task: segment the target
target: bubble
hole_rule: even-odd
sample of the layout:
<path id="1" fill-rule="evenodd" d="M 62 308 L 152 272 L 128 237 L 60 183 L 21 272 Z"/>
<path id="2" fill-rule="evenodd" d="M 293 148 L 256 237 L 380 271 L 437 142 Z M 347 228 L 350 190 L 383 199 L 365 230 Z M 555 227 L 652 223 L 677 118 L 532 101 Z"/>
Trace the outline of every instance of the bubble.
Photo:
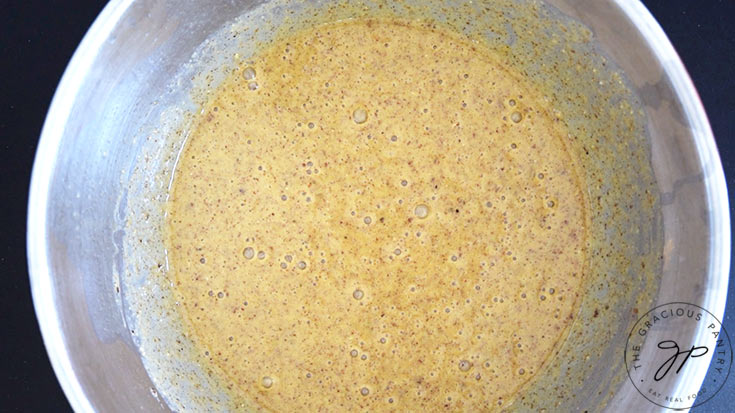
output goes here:
<path id="1" fill-rule="evenodd" d="M 393 403 L 394 401 L 394 399 L 393 398 L 389 398 L 388 401 L 388 403 Z"/>
<path id="2" fill-rule="evenodd" d="M 522 368 L 521 367 L 518 371 L 519 375 L 523 375 L 525 374 L 525 370 Z"/>
<path id="3" fill-rule="evenodd" d="M 267 389 L 272 387 L 273 383 L 273 379 L 267 376 L 266 376 L 262 378 L 262 383 L 263 387 Z"/>
<path id="4" fill-rule="evenodd" d="M 542 173 L 538 173 L 537 177 L 540 179 L 544 179 L 544 174 Z"/>
<path id="5" fill-rule="evenodd" d="M 421 219 L 423 219 L 427 217 L 429 213 L 429 207 L 423 204 L 419 204 L 421 205 L 416 206 L 414 212 L 417 217 Z"/>
<path id="6" fill-rule="evenodd" d="M 254 80 L 256 76 L 256 72 L 254 68 L 250 67 L 248 67 L 243 70 L 243 76 L 246 80 L 250 81 Z"/>
<path id="7" fill-rule="evenodd" d="M 451 261 L 456 262 L 458 259 L 459 258 L 455 255 L 452 255 L 451 257 Z"/>
<path id="8" fill-rule="evenodd" d="M 356 289 L 353 293 L 353 298 L 357 300 L 361 300 L 363 298 L 364 294 L 362 290 L 358 289 Z"/>
<path id="9" fill-rule="evenodd" d="M 547 206 L 551 208 L 555 206 L 555 205 L 554 201 L 550 200 L 547 202 Z"/>
<path id="10" fill-rule="evenodd" d="M 371 224 L 372 220 L 371 217 L 367 216 L 365 216 L 363 222 L 367 225 Z"/>
<path id="11" fill-rule="evenodd" d="M 548 292 L 553 295 L 555 293 L 555 289 L 553 288 L 549 288 Z"/>
<path id="12" fill-rule="evenodd" d="M 287 255 L 284 257 L 285 261 L 286 261 L 290 263 L 292 261 L 293 257 L 291 255 Z"/>
<path id="13" fill-rule="evenodd" d="M 472 364 L 467 360 L 461 360 L 458 364 L 459 369 L 462 371 L 469 371 L 472 366 Z"/>
<path id="14" fill-rule="evenodd" d="M 302 270 L 306 268 L 306 263 L 304 261 L 300 261 L 297 265 L 299 269 L 303 269 Z"/>
<path id="15" fill-rule="evenodd" d="M 222 299 L 224 297 L 224 293 L 222 292 L 218 292 L 217 295 L 218 298 Z"/>
<path id="16" fill-rule="evenodd" d="M 246 247 L 243 251 L 243 256 L 247 259 L 249 260 L 255 257 L 255 253 L 254 249 L 250 247 Z"/>
<path id="17" fill-rule="evenodd" d="M 384 344 L 386 343 L 386 339 L 387 338 L 383 337 L 379 339 L 380 343 Z"/>
<path id="18" fill-rule="evenodd" d="M 358 351 L 356 349 L 352 349 L 350 353 L 351 357 L 357 357 L 358 355 Z"/>
<path id="19" fill-rule="evenodd" d="M 395 142 L 399 139 L 398 138 L 396 135 L 392 135 L 394 136 L 391 136 L 390 140 L 393 142 Z"/>
<path id="20" fill-rule="evenodd" d="M 402 180 L 401 183 L 401 185 L 405 187 L 405 185 L 406 187 L 408 183 L 407 180 Z"/>
<path id="21" fill-rule="evenodd" d="M 309 122 L 308 125 L 307 125 L 309 129 L 313 129 L 315 126 L 316 125 L 312 122 Z"/>
<path id="22" fill-rule="evenodd" d="M 286 195 L 285 194 L 281 196 L 281 200 L 284 201 L 286 201 L 288 199 Z"/>
<path id="23" fill-rule="evenodd" d="M 365 109 L 361 108 L 359 108 L 354 111 L 352 115 L 353 121 L 357 124 L 361 124 L 367 121 L 367 113 Z"/>
<path id="24" fill-rule="evenodd" d="M 361 357 L 361 360 L 367 360 L 367 355 L 363 354 Z"/>
<path id="25" fill-rule="evenodd" d="M 257 257 L 260 261 L 261 260 L 265 259 L 266 255 L 267 254 L 263 251 L 259 251 L 257 255 Z"/>
<path id="26" fill-rule="evenodd" d="M 252 91 L 254 91 L 258 89 L 259 87 L 258 83 L 254 81 L 252 81 L 248 83 L 248 89 Z"/>
<path id="27" fill-rule="evenodd" d="M 369 393 L 369 389 L 366 387 L 362 387 L 360 390 L 361 395 L 363 396 L 367 396 Z"/>
<path id="28" fill-rule="evenodd" d="M 511 114 L 511 119 L 514 123 L 518 123 L 522 120 L 522 116 L 521 113 L 516 111 Z"/>
<path id="29" fill-rule="evenodd" d="M 546 296 L 544 295 L 542 295 L 538 298 L 543 301 L 546 300 Z"/>
<path id="30" fill-rule="evenodd" d="M 491 208 L 493 204 L 491 204 L 493 203 L 489 201 L 485 203 L 486 207 Z"/>
<path id="31" fill-rule="evenodd" d="M 400 255 L 401 254 L 401 250 L 397 248 L 394 250 L 394 254 L 396 255 Z"/>
<path id="32" fill-rule="evenodd" d="M 280 266 L 282 269 L 286 269 L 287 268 L 287 264 L 283 262 L 280 265 Z"/>
<path id="33" fill-rule="evenodd" d="M 510 106 L 514 106 L 516 105 L 516 101 L 514 99 L 510 99 L 508 103 Z"/>

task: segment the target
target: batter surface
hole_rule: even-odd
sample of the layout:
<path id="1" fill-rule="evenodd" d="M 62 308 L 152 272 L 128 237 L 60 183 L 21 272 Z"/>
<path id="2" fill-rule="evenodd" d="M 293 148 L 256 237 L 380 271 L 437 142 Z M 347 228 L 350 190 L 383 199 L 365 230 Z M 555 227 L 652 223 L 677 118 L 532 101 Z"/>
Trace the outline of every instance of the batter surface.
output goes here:
<path id="1" fill-rule="evenodd" d="M 179 159 L 168 209 L 168 254 L 179 302 L 202 354 L 226 377 L 223 384 L 240 399 L 267 411 L 477 411 L 508 406 L 521 387 L 541 371 L 573 318 L 585 274 L 586 200 L 575 171 L 575 161 L 565 149 L 566 130 L 521 74 L 507 71 L 502 61 L 479 44 L 435 26 L 395 20 L 354 20 L 316 27 L 287 36 L 259 52 L 222 83 L 206 106 Z"/>

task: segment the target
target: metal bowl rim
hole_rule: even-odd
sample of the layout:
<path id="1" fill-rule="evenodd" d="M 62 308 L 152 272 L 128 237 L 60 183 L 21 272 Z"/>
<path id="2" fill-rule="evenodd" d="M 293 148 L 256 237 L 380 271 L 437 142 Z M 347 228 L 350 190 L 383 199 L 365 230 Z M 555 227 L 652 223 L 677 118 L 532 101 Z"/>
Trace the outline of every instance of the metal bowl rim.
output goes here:
<path id="1" fill-rule="evenodd" d="M 54 279 L 49 263 L 47 239 L 47 207 L 59 146 L 64 134 L 66 123 L 78 93 L 93 65 L 99 51 L 135 0 L 112 0 L 105 7 L 83 38 L 66 69 L 55 93 L 42 130 L 34 162 L 29 193 L 27 224 L 27 255 L 33 303 L 47 352 L 57 378 L 72 408 L 79 412 L 91 412 L 95 410 L 86 394 L 72 365 L 56 303 L 53 287 Z M 639 0 L 614 0 L 627 17 L 639 30 L 661 64 L 664 72 L 671 80 L 685 116 L 695 134 L 694 140 L 705 175 L 707 201 L 711 207 L 709 229 L 711 234 L 709 267 L 707 276 L 709 291 L 702 306 L 721 316 L 724 312 L 730 265 L 730 221 L 726 182 L 722 165 L 711 128 L 700 99 L 688 74 L 673 46 L 656 20 Z M 701 385 L 707 366 L 704 371 L 694 375 Z"/>

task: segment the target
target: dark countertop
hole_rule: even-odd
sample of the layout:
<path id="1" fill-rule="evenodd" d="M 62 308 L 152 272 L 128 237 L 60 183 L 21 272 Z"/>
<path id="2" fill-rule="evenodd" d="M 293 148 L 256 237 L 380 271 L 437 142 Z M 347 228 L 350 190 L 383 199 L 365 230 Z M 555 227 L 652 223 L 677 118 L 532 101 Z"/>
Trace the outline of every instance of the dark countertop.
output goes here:
<path id="1" fill-rule="evenodd" d="M 0 80 L 2 103 L 0 125 L 0 186 L 7 190 L 2 203 L 0 246 L 0 310 L 4 332 L 0 347 L 5 355 L 0 381 L 0 411 L 62 412 L 70 409 L 50 366 L 41 338 L 31 300 L 25 252 L 25 226 L 28 188 L 35 149 L 48 106 L 65 67 L 87 29 L 104 6 L 104 1 L 23 0 L 4 3 L 1 19 L 2 73 Z M 733 209 L 733 189 L 735 185 L 735 114 L 735 2 L 731 0 L 647 0 L 643 1 L 663 27 L 683 60 L 700 94 L 714 131 L 730 190 L 731 216 Z M 693 411 L 700 412 L 720 412 L 735 411 L 735 378 L 731 377 L 716 397 Z M 723 323 L 735 341 L 735 285 L 730 284 L 727 308 Z"/>

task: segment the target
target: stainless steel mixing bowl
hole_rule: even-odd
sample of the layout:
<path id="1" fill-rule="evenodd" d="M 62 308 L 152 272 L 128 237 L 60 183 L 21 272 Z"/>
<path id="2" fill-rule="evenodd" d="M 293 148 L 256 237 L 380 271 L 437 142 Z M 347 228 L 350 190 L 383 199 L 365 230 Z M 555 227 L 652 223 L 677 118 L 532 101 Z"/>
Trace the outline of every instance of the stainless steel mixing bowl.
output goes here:
<path id="1" fill-rule="evenodd" d="M 168 411 L 145 371 L 125 324 L 110 275 L 118 254 L 115 230 L 124 213 L 117 201 L 125 186 L 120 173 L 132 167 L 142 145 L 125 138 L 136 134 L 158 98 L 164 94 L 174 71 L 188 60 L 195 48 L 210 34 L 232 18 L 260 3 L 255 1 L 111 0 L 84 38 L 63 76 L 44 125 L 32 176 L 28 214 L 28 257 L 34 304 L 51 362 L 69 401 L 76 411 Z M 714 140 L 702 106 L 682 63 L 660 27 L 641 3 L 635 0 L 548 0 L 553 5 L 591 28 L 604 51 L 623 69 L 646 105 L 653 157 L 652 161 L 662 200 L 664 247 L 664 272 L 657 302 L 684 301 L 698 304 L 721 318 L 724 311 L 730 261 L 730 228 L 725 181 Z M 626 382 L 617 389 L 612 404 L 616 410 L 658 410 Z M 706 363 L 700 363 L 676 385 L 699 387 L 706 371 Z"/>

